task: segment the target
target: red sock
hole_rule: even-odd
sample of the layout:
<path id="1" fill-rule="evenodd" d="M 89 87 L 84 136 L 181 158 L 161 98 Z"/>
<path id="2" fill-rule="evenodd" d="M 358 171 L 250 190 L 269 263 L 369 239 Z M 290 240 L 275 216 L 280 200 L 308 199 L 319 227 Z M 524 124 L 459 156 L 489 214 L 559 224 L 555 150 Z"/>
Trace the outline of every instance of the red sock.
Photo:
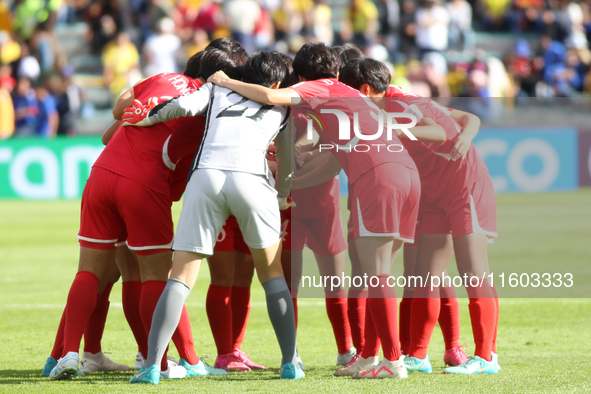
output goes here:
<path id="1" fill-rule="evenodd" d="M 233 286 L 231 293 L 232 323 L 232 333 L 233 349 L 240 349 L 243 341 L 246 329 L 250 311 L 250 287 L 243 287 Z"/>
<path id="2" fill-rule="evenodd" d="M 206 302 L 206 310 L 212 332 L 217 349 L 218 356 L 233 352 L 232 331 L 232 313 L 230 299 L 232 291 L 232 287 L 226 287 L 214 285 L 210 285 L 207 295 Z"/>
<path id="3" fill-rule="evenodd" d="M 370 310 L 368 307 L 365 314 L 364 331 L 364 344 L 361 356 L 366 359 L 370 357 L 378 356 L 381 343 L 377 335 L 373 321 L 372 315 Z"/>
<path id="4" fill-rule="evenodd" d="M 62 354 L 63 357 L 69 352 L 79 352 L 81 339 L 87 326 L 96 304 L 98 295 L 99 280 L 93 273 L 86 271 L 81 271 L 77 273 L 69 292 L 66 308 L 66 319 L 64 331 L 64 348 Z"/>
<path id="5" fill-rule="evenodd" d="M 494 333 L 492 345 L 492 350 L 496 355 L 497 353 L 496 344 L 497 336 L 497 332 L 499 320 L 499 302 L 497 292 L 495 287 L 491 285 L 491 289 L 493 293 L 495 301 L 496 307 L 496 316 Z"/>
<path id="6" fill-rule="evenodd" d="M 159 299 L 166 285 L 167 281 L 149 280 L 144 282 L 143 281 L 140 302 L 140 313 L 141 317 L 147 337 L 149 336 L 153 314 Z M 168 369 L 167 354 L 166 351 L 161 360 L 161 370 L 164 371 Z"/>
<path id="7" fill-rule="evenodd" d="M 376 276 L 379 280 L 378 287 L 369 287 L 368 309 L 371 309 L 372 318 L 376 332 L 382 344 L 384 358 L 390 361 L 396 361 L 401 357 L 398 327 L 398 302 L 396 296 L 395 289 L 388 286 L 389 275 L 384 274 Z"/>
<path id="8" fill-rule="evenodd" d="M 410 348 L 411 336 L 410 332 L 411 318 L 411 310 L 413 299 L 413 292 L 405 291 L 404 293 L 404 297 L 400 303 L 399 320 L 399 333 L 401 346 L 401 350 L 403 354 L 408 354 Z"/>
<path id="9" fill-rule="evenodd" d="M 456 293 L 454 287 L 442 287 L 440 290 L 440 312 L 438 320 L 443 335 L 446 348 L 447 349 L 460 346 L 460 332 L 459 309 L 459 303 L 456 297 Z"/>
<path id="10" fill-rule="evenodd" d="M 101 342 L 109 308 L 109 297 L 114 283 L 108 283 L 102 293 L 103 294 L 98 295 L 95 308 L 86 328 L 84 335 L 84 352 L 95 354 L 101 351 Z"/>
<path id="11" fill-rule="evenodd" d="M 193 335 L 190 320 L 186 306 L 183 305 L 182 313 L 177 328 L 172 337 L 172 340 L 176 347 L 180 358 L 185 359 L 189 364 L 194 365 L 199 362 L 199 358 L 195 352 Z"/>
<path id="12" fill-rule="evenodd" d="M 363 350 L 365 342 L 365 320 L 367 296 L 367 290 L 350 289 L 348 295 L 347 313 L 349 322 L 353 344 L 356 348 L 358 353 Z"/>
<path id="13" fill-rule="evenodd" d="M 440 310 L 439 287 L 435 287 L 432 292 L 429 287 L 416 287 L 414 293 L 414 298 L 411 305 L 411 341 L 409 351 L 410 356 L 422 359 L 426 357 L 431 336 L 438 319 Z"/>
<path id="14" fill-rule="evenodd" d="M 469 308 L 472 328 L 474 337 L 475 347 L 475 355 L 491 362 L 491 356 L 497 312 L 496 303 L 491 289 L 487 282 L 480 287 L 466 287 L 470 301 Z"/>
<path id="15" fill-rule="evenodd" d="M 51 352 L 50 357 L 51 357 L 57 360 L 62 356 L 64 344 L 64 332 L 66 320 L 66 310 L 64 309 L 58 328 L 56 335 L 56 337 L 53 348 Z"/>
<path id="16" fill-rule="evenodd" d="M 289 288 L 289 290 L 292 296 L 292 300 L 294 311 L 295 322 L 296 326 L 296 330 L 297 330 L 298 322 L 298 306 L 297 301 L 298 289 L 293 289 Z"/>
<path id="17" fill-rule="evenodd" d="M 340 291 L 336 292 L 325 291 L 326 299 L 326 306 L 327 314 L 332 326 L 339 354 L 345 353 L 352 347 L 350 327 L 347 314 L 347 295 L 346 290 L 342 289 Z"/>
<path id="18" fill-rule="evenodd" d="M 122 301 L 124 314 L 129 325 L 136 342 L 138 346 L 138 350 L 146 360 L 148 354 L 147 335 L 145 328 L 143 324 L 140 312 L 140 299 L 142 291 L 142 283 L 139 281 L 126 281 L 122 283 Z"/>

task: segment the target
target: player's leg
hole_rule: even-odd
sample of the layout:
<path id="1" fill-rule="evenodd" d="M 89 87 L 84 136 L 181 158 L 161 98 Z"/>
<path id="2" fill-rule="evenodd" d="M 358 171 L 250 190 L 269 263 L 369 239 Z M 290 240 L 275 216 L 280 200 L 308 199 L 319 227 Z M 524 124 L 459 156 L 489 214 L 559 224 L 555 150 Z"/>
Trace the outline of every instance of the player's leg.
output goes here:
<path id="1" fill-rule="evenodd" d="M 468 357 L 462 349 L 462 345 L 460 345 L 460 332 L 459 309 L 459 303 L 457 299 L 455 288 L 453 286 L 444 286 L 440 287 L 440 312 L 438 320 L 443 336 L 446 350 L 444 356 L 444 364 L 454 366 L 460 365 L 468 361 Z"/>
<path id="2" fill-rule="evenodd" d="M 429 343 L 440 313 L 441 304 L 439 291 L 440 283 L 434 283 L 431 289 L 431 281 L 427 282 L 432 277 L 441 277 L 453 255 L 453 246 L 450 234 L 442 234 L 420 234 L 415 271 L 415 281 L 410 283 L 415 287 L 413 300 L 411 306 L 411 342 L 405 362 L 407 369 L 411 372 L 431 372 L 432 368 L 427 354 Z M 428 220 L 425 216 L 423 220 Z"/>
<path id="3" fill-rule="evenodd" d="M 296 329 L 298 325 L 298 298 L 299 286 L 302 274 L 303 266 L 303 249 L 306 241 L 305 226 L 306 219 L 291 216 L 291 208 L 280 212 L 282 227 L 282 244 L 281 259 L 284 275 L 290 292 L 292 297 L 292 302 L 294 310 Z M 303 367 L 303 363 L 299 366 Z"/>
<path id="4" fill-rule="evenodd" d="M 80 371 L 86 373 L 104 371 L 128 371 L 132 368 L 123 364 L 116 363 L 103 354 L 101 346 L 101 342 L 109 308 L 109 296 L 114 283 L 120 278 L 120 273 L 116 261 L 115 254 L 112 259 L 105 274 L 106 278 L 103 285 L 99 288 L 99 292 L 96 305 L 84 334 L 84 352 L 80 364 Z"/>
<path id="5" fill-rule="evenodd" d="M 399 322 L 399 330 L 402 353 L 406 355 L 410 348 L 410 321 L 411 309 L 414 292 L 414 287 L 409 282 L 409 277 L 415 274 L 414 273 L 417 255 L 417 236 L 415 239 L 415 244 L 406 243 L 404 246 L 403 255 L 403 259 L 404 275 L 407 280 L 403 295 L 403 299 L 400 303 Z"/>
<path id="6" fill-rule="evenodd" d="M 348 317 L 351 329 L 352 341 L 358 352 L 362 352 L 365 347 L 365 320 L 367 297 L 368 290 L 362 282 L 358 280 L 353 282 L 348 294 Z M 357 251 L 353 236 L 353 231 L 351 219 L 348 220 L 348 251 L 351 264 L 351 278 L 362 278 L 363 272 Z"/>

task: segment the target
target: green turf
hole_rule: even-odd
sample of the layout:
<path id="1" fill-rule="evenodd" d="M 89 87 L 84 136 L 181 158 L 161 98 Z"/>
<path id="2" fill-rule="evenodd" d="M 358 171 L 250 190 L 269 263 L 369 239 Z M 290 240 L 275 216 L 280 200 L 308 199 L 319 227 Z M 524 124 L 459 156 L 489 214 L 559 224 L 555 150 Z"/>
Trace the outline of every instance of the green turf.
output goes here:
<path id="1" fill-rule="evenodd" d="M 435 367 L 432 375 L 412 375 L 404 381 L 357 381 L 347 378 L 333 378 L 336 349 L 322 299 L 301 299 L 298 346 L 307 368 L 304 381 L 278 381 L 280 353 L 267 317 L 262 289 L 259 284 L 254 285 L 252 312 L 243 348 L 255 361 L 271 367 L 267 372 L 236 373 L 220 378 L 194 378 L 177 381 L 163 381 L 158 387 L 134 386 L 128 384 L 131 373 L 96 374 L 66 382 L 53 382 L 41 376 L 40 371 L 50 351 L 69 286 L 75 273 L 78 253 L 75 235 L 78 227 L 79 201 L 26 202 L 18 201 L 1 201 L 0 206 L 0 352 L 0 392 L 58 392 L 63 393 L 98 392 L 104 393 L 125 392 L 296 392 L 455 392 L 591 392 L 591 299 L 502 299 L 498 346 L 502 370 L 498 375 L 454 376 L 441 374 L 443 346 L 440 332 L 436 329 L 429 353 Z M 500 238 L 490 249 L 491 266 L 507 269 L 517 264 L 542 265 L 545 269 L 571 267 L 583 275 L 591 259 L 589 240 L 591 233 L 591 191 L 583 191 L 572 194 L 502 195 L 498 197 Z M 103 351 L 113 353 L 108 356 L 119 362 L 133 363 L 136 349 L 121 308 L 121 286 L 117 283 L 111 295 L 111 306 L 103 341 Z M 205 313 L 204 302 L 209 273 L 204 269 L 188 302 L 198 354 L 216 354 Z M 462 342 L 473 343 L 466 301 L 461 299 Z M 583 283 L 580 288 L 591 294 L 591 289 Z"/>

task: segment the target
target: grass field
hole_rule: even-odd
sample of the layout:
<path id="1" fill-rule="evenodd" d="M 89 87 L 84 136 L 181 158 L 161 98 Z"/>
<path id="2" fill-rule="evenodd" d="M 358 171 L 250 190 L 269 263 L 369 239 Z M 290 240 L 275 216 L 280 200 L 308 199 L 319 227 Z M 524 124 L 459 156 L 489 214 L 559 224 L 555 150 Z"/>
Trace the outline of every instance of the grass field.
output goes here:
<path id="1" fill-rule="evenodd" d="M 266 372 L 236 373 L 220 378 L 194 378 L 177 381 L 162 381 L 159 386 L 149 387 L 128 385 L 131 373 L 95 374 L 64 382 L 53 382 L 41 376 L 41 369 L 51 349 L 68 290 L 76 270 L 78 250 L 75 236 L 78 228 L 79 201 L 26 202 L 20 201 L 1 201 L 0 207 L 0 392 L 112 393 L 119 392 L 284 392 L 328 393 L 341 392 L 488 392 L 524 393 L 529 392 L 591 392 L 591 299 L 501 299 L 498 347 L 499 361 L 503 368 L 498 375 L 454 376 L 442 374 L 444 349 L 440 332 L 436 329 L 429 353 L 435 368 L 432 375 L 411 375 L 406 380 L 360 381 L 332 376 L 336 359 L 336 348 L 322 299 L 300 299 L 298 347 L 306 366 L 306 378 L 299 381 L 279 381 L 278 376 L 280 353 L 267 317 L 262 288 L 258 283 L 253 286 L 251 316 L 243 348 L 255 361 L 271 367 Z M 505 195 L 498 196 L 500 237 L 490 250 L 491 267 L 509 267 L 520 264 L 562 268 L 570 264 L 581 275 L 588 275 L 591 261 L 591 191 L 583 191 L 571 194 Z M 103 350 L 115 361 L 133 364 L 136 348 L 121 307 L 121 284 L 116 284 L 111 295 L 111 306 L 103 340 Z M 215 348 L 206 318 L 204 304 L 209 272 L 203 270 L 187 303 L 191 317 L 198 354 L 215 356 Z M 462 342 L 473 343 L 466 299 L 461 304 Z M 585 282 L 576 294 L 591 296 L 591 289 Z M 180 207 L 174 206 L 178 216 Z"/>

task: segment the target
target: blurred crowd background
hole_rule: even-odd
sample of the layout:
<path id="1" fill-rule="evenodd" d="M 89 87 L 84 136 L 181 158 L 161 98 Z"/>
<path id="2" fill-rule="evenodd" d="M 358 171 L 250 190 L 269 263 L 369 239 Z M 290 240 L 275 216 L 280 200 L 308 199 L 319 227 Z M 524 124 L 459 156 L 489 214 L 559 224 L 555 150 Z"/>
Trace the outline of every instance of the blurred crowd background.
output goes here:
<path id="1" fill-rule="evenodd" d="M 9 137 L 70 135 L 100 133 L 112 120 L 110 108 L 116 97 L 144 77 L 163 72 L 182 72 L 187 58 L 218 37 L 234 37 L 251 53 L 259 49 L 276 49 L 292 55 L 306 42 L 323 41 L 330 45 L 353 43 L 369 56 L 387 63 L 392 69 L 393 83 L 413 93 L 427 97 L 471 97 L 467 109 L 485 118 L 495 113 L 492 98 L 503 97 L 503 106 L 517 106 L 531 98 L 567 97 L 573 99 L 591 94 L 591 53 L 588 48 L 591 37 L 591 0 L 574 1 L 564 0 L 177 0 L 0 0 L 0 139 Z"/>

